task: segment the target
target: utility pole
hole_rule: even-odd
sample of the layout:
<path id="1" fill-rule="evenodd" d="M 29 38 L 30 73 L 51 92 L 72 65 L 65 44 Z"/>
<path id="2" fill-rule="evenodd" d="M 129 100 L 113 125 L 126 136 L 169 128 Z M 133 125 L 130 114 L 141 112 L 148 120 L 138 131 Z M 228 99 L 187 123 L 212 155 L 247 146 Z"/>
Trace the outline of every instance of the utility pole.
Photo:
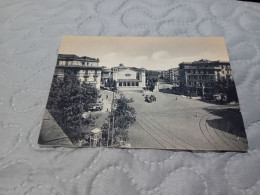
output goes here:
<path id="1" fill-rule="evenodd" d="M 114 89 L 113 91 L 113 97 L 111 107 L 112 120 L 111 131 L 112 131 L 111 136 L 112 137 L 111 140 L 111 146 L 113 146 L 114 137 L 113 139 L 114 133 Z"/>
<path id="2" fill-rule="evenodd" d="M 82 87 L 80 82 L 80 106 L 79 121 L 79 127 L 78 138 L 80 148 L 81 146 L 81 129 L 82 121 L 80 120 L 82 120 L 81 116 L 82 118 L 82 111 L 83 113 L 82 106 Z"/>
<path id="3" fill-rule="evenodd" d="M 109 147 L 109 134 L 111 122 L 109 119 L 109 127 L 107 131 L 107 147 Z"/>

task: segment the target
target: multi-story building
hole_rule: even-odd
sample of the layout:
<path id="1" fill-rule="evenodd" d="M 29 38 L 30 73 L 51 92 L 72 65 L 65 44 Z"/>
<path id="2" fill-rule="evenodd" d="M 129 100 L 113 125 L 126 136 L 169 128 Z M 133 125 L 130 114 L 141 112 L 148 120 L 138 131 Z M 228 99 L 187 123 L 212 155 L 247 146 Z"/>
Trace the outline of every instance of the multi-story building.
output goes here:
<path id="1" fill-rule="evenodd" d="M 81 82 L 85 82 L 92 85 L 98 89 L 100 89 L 101 79 L 101 75 L 102 67 L 99 66 L 99 59 L 92 58 L 84 56 L 80 57 L 76 55 L 66 54 L 59 54 L 58 57 L 54 75 L 55 77 L 59 77 L 63 78 L 66 71 L 67 70 L 73 71 L 78 78 Z"/>
<path id="2" fill-rule="evenodd" d="M 110 83 L 109 83 L 111 79 L 111 69 L 109 68 L 103 67 L 101 77 L 101 82 L 104 87 L 109 87 L 110 85 Z"/>
<path id="3" fill-rule="evenodd" d="M 111 71 L 112 80 L 116 82 L 117 88 L 117 89 L 122 91 L 131 90 L 144 90 L 142 89 L 146 87 L 146 82 L 145 69 L 141 68 L 140 69 L 133 67 L 126 67 L 122 64 L 119 65 L 119 66 L 111 68 L 112 73 Z"/>
<path id="4" fill-rule="evenodd" d="M 161 72 L 161 74 L 162 78 L 168 81 L 170 80 L 170 74 L 169 70 L 165 70 Z"/>
<path id="5" fill-rule="evenodd" d="M 183 93 L 187 95 L 196 96 L 202 96 L 208 94 L 214 94 L 215 90 L 214 90 L 217 82 L 219 78 L 229 78 L 233 79 L 232 76 L 231 72 L 230 63 L 228 62 L 220 61 L 198 60 L 200 61 L 190 62 L 184 62 L 180 64 L 179 63 L 180 84 L 180 88 Z"/>
<path id="6" fill-rule="evenodd" d="M 179 68 L 173 68 L 169 69 L 169 79 L 171 84 L 173 84 L 173 87 L 179 87 Z"/>

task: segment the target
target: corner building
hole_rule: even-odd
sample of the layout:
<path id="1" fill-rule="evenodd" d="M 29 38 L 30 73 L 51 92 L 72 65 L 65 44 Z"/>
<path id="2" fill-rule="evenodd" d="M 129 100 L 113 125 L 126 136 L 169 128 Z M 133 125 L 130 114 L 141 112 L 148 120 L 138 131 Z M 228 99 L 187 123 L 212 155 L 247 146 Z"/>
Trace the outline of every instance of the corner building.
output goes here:
<path id="1" fill-rule="evenodd" d="M 230 63 L 229 62 L 221 61 L 211 61 L 202 59 L 202 60 L 197 61 L 193 62 L 184 62 L 180 64 L 179 63 L 180 84 L 180 88 L 185 95 L 197 96 L 210 95 L 214 94 L 214 92 L 215 86 L 219 78 L 228 78 L 233 79 L 231 71 Z"/>
<path id="2" fill-rule="evenodd" d="M 58 57 L 56 66 L 54 76 L 55 77 L 63 78 L 66 70 L 69 70 L 75 73 L 75 74 L 80 81 L 83 82 L 90 84 L 96 88 L 100 90 L 102 66 L 101 68 L 99 65 L 99 59 L 91 58 L 86 56 L 80 57 L 76 55 L 70 54 L 59 54 Z"/>

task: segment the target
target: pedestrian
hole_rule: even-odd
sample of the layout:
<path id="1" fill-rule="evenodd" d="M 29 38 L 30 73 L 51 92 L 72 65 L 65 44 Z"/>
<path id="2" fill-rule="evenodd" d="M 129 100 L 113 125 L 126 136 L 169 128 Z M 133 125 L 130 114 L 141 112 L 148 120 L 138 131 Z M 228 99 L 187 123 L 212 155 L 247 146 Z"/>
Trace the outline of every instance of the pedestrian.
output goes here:
<path id="1" fill-rule="evenodd" d="M 106 99 L 108 99 L 108 95 L 106 95 Z"/>
<path id="2" fill-rule="evenodd" d="M 176 98 L 175 100 L 177 100 L 177 95 Z"/>

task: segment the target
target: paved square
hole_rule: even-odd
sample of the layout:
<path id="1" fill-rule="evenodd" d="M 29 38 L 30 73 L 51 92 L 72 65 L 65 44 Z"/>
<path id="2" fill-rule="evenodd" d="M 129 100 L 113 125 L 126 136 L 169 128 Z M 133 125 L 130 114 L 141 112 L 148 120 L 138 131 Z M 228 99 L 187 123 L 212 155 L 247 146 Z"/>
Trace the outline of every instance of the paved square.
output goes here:
<path id="1" fill-rule="evenodd" d="M 239 106 L 235 105 L 216 105 L 185 97 L 168 93 L 157 92 L 159 93 L 145 92 L 144 94 L 136 92 L 124 92 L 127 98 L 133 98 L 134 100 L 131 106 L 135 107 L 137 113 L 135 124 L 129 128 L 129 139 L 127 142 L 133 148 L 148 148 L 171 149 L 196 150 L 207 150 L 230 151 L 247 151 L 247 142 L 241 115 L 239 110 Z M 157 101 L 150 103 L 145 102 L 144 99 L 146 94 L 152 94 L 156 96 Z"/>

